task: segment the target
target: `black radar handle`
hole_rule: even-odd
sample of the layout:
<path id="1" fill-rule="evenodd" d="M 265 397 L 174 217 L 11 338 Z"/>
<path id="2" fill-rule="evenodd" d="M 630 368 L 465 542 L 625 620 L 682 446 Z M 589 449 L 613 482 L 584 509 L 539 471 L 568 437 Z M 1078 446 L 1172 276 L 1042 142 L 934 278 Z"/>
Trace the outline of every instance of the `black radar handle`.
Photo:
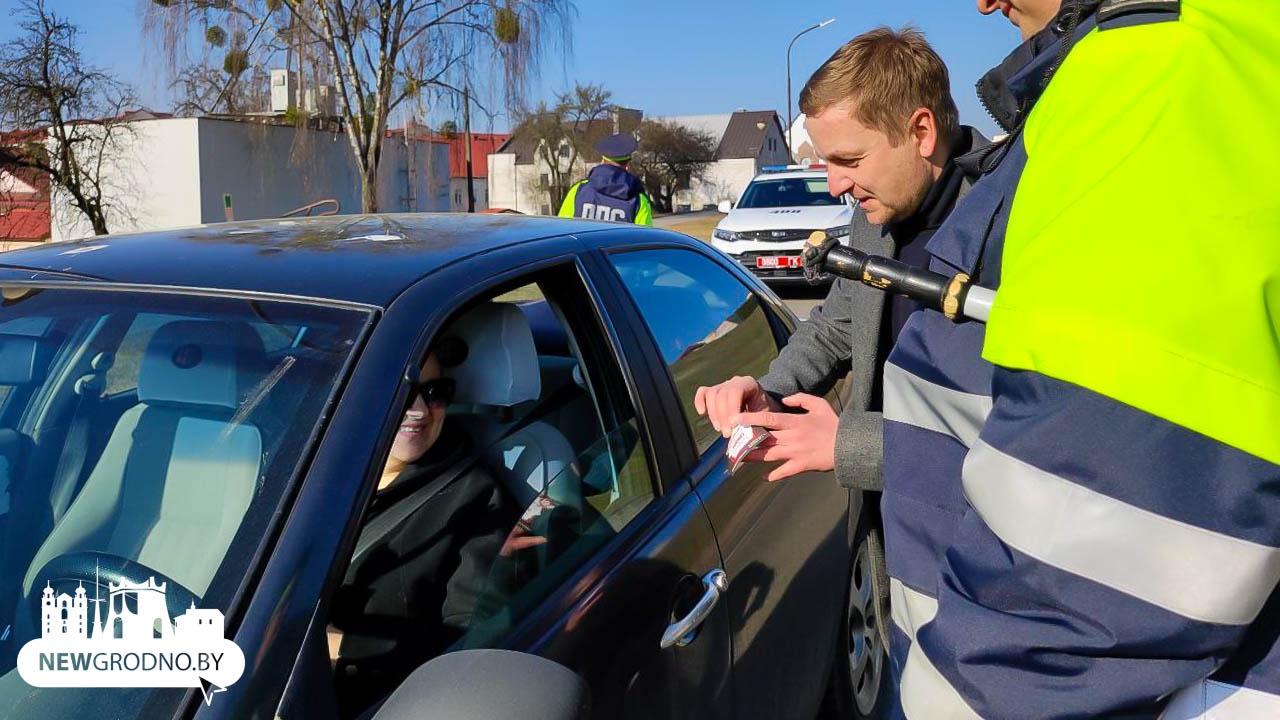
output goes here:
<path id="1" fill-rule="evenodd" d="M 821 231 L 815 231 L 808 240 L 801 257 L 806 276 L 811 282 L 816 282 L 824 272 L 859 282 L 884 291 L 905 296 L 924 306 L 941 312 L 950 319 L 958 320 L 962 315 L 985 322 L 991 291 L 979 287 L 983 299 L 970 307 L 966 304 L 971 286 L 970 277 L 963 272 L 951 277 L 889 258 L 870 254 L 840 245 Z"/>

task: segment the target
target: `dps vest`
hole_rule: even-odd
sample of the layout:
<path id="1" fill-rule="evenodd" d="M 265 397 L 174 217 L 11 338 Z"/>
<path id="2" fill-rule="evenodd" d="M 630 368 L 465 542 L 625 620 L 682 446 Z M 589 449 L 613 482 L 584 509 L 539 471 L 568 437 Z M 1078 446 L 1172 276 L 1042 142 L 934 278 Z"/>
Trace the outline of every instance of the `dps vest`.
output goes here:
<path id="1" fill-rule="evenodd" d="M 559 215 L 565 217 L 651 224 L 651 210 L 641 182 L 623 168 L 612 165 L 601 165 L 592 169 L 587 178 L 571 188 Z"/>

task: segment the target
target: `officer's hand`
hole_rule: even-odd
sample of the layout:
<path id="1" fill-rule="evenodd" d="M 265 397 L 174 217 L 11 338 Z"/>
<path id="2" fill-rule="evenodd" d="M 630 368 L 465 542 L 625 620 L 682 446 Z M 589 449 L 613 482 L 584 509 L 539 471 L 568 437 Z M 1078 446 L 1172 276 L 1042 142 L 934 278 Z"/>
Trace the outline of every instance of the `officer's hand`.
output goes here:
<path id="1" fill-rule="evenodd" d="M 729 418 L 731 424 L 763 426 L 773 435 L 745 458 L 749 461 L 783 461 L 781 465 L 770 472 L 767 478 L 771 482 L 783 479 L 799 473 L 811 471 L 829 471 L 834 469 L 834 450 L 839 418 L 829 403 L 821 397 L 801 393 L 786 397 L 782 401 L 785 406 L 804 409 L 803 413 L 756 412 L 742 413 Z"/>
<path id="2" fill-rule="evenodd" d="M 729 422 L 730 417 L 743 411 L 756 412 L 781 409 L 771 397 L 767 395 L 755 379 L 748 376 L 735 376 L 726 381 L 711 387 L 702 386 L 697 389 L 694 400 L 697 413 L 708 417 L 714 428 L 727 439 L 736 424 Z"/>

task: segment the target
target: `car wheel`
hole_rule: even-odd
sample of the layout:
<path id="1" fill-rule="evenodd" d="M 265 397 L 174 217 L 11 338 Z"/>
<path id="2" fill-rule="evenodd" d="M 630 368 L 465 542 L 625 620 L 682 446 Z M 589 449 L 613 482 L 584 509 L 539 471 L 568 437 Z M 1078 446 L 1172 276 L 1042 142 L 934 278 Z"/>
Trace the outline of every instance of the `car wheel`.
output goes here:
<path id="1" fill-rule="evenodd" d="M 880 531 L 872 513 L 864 513 L 855 537 L 853 558 L 846 594 L 845 608 L 828 690 L 828 709 L 838 718 L 876 718 L 882 714 L 887 694 L 889 673 L 887 647 L 887 599 L 888 583 Z"/>

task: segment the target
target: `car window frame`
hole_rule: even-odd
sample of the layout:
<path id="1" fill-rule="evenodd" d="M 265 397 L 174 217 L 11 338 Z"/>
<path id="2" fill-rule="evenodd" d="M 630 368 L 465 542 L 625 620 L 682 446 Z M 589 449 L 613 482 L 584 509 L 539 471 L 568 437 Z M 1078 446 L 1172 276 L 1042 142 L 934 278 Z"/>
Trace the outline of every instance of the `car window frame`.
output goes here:
<path id="1" fill-rule="evenodd" d="M 568 252 L 554 255 L 485 278 L 470 285 L 466 292 L 455 295 L 453 301 L 433 309 L 413 345 L 404 368 L 405 376 L 415 375 L 431 341 L 448 320 L 485 299 L 529 283 L 535 275 L 553 272 L 557 266 L 574 267 L 587 290 L 594 313 L 592 331 L 600 329 L 605 341 L 605 348 L 621 373 L 627 402 L 631 403 L 643 434 L 645 427 L 641 414 L 640 389 L 635 386 L 627 369 L 626 358 L 608 327 L 607 317 L 601 309 L 598 294 L 592 291 L 590 274 L 586 270 L 580 253 Z M 400 417 L 396 415 L 387 420 L 379 434 L 379 440 L 366 472 L 364 494 L 358 515 L 362 516 L 367 509 L 385 458 L 390 449 Z M 410 386 L 402 378 L 391 407 L 400 408 L 407 403 Z M 655 463 L 651 443 L 646 443 L 646 460 L 652 469 Z M 598 368 L 583 368 L 592 374 L 592 387 L 600 385 Z M 654 482 L 655 497 L 661 494 L 661 487 Z M 607 402 L 616 403 L 612 390 Z"/>
<path id="2" fill-rule="evenodd" d="M 598 287 L 598 272 L 592 272 L 584 245 L 573 237 L 574 250 L 558 252 L 487 275 L 468 284 L 465 291 L 452 294 L 446 301 L 433 306 L 420 322 L 394 396 L 366 464 L 361 490 L 344 533 L 344 541 L 335 554 L 309 632 L 323 631 L 333 596 L 344 578 L 380 473 L 392 444 L 410 388 L 402 374 L 415 373 L 430 343 L 449 320 L 484 300 L 529 283 L 558 269 L 575 272 L 588 305 L 580 319 L 589 315 L 589 328 L 573 327 L 593 389 L 607 387 L 604 398 L 593 396 L 593 402 L 611 404 L 607 416 L 616 417 L 618 399 L 629 403 L 644 452 L 653 495 L 649 502 L 605 543 L 591 551 L 561 582 L 500 636 L 492 647 L 510 647 L 515 639 L 529 634 L 530 628 L 553 623 L 582 598 L 594 583 L 583 582 L 584 576 L 614 568 L 646 534 L 661 509 L 665 492 L 658 469 L 656 446 L 651 431 L 656 421 L 644 414 L 651 405 L 640 397 L 647 389 L 636 382 L 618 333 L 610 326 L 606 300 Z M 590 360 L 604 354 L 618 371 L 619 379 L 606 381 L 605 373 Z M 301 667 L 308 649 L 303 647 L 291 676 L 307 671 Z M 490 255 L 493 260 L 521 251 L 506 247 Z M 307 700 L 285 694 L 280 703 L 295 703 Z M 417 282 L 428 282 L 442 272 L 442 267 Z M 581 347 L 589 343 L 595 346 L 590 352 Z"/>

